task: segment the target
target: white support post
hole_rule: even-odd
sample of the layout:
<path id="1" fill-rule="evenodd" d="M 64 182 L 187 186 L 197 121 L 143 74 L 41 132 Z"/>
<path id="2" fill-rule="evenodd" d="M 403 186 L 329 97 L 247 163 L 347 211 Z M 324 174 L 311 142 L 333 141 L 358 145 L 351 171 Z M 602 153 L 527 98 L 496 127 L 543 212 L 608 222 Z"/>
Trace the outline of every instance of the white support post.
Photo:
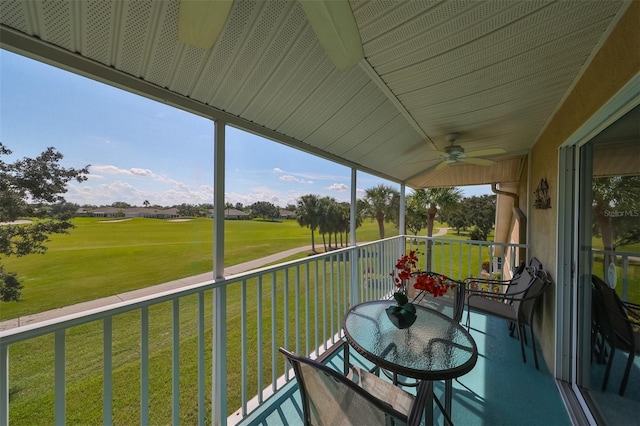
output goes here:
<path id="1" fill-rule="evenodd" d="M 356 238 L 356 224 L 357 202 L 356 194 L 357 174 L 357 170 L 353 167 L 351 170 L 351 187 L 350 224 L 350 249 L 349 253 L 350 275 L 350 305 L 353 306 L 359 303 L 360 299 L 359 290 L 359 262 L 358 255 L 359 251 L 357 247 Z"/>
<path id="2" fill-rule="evenodd" d="M 0 417 L 0 426 L 8 426 L 9 422 L 9 347 L 4 345 L 0 345 Z"/>
<path id="3" fill-rule="evenodd" d="M 213 290 L 213 325 L 212 329 L 213 337 L 212 360 L 212 424 L 226 426 L 227 398 L 226 381 L 226 287 L 218 287 Z M 213 268 L 214 276 L 216 280 L 224 278 L 224 246 L 225 170 L 225 122 L 215 121 L 214 153 L 214 230 L 213 255 L 214 263 Z"/>
<path id="4" fill-rule="evenodd" d="M 55 332 L 54 346 L 55 350 L 54 367 L 54 424 L 58 425 L 62 425 L 66 424 L 66 374 L 65 370 L 66 362 L 66 348 L 65 329 L 61 329 Z"/>
<path id="5" fill-rule="evenodd" d="M 399 257 L 405 252 L 406 242 L 406 230 L 405 213 L 406 215 L 405 207 L 405 203 L 406 195 L 405 197 L 406 187 L 403 182 L 400 187 L 399 220 L 399 232 L 401 236 L 400 243 L 400 252 L 397 257 Z"/>
<path id="6" fill-rule="evenodd" d="M 113 424 L 113 404 L 112 400 L 113 394 L 112 355 L 113 351 L 112 340 L 112 317 L 108 317 L 104 319 L 103 326 L 103 371 L 103 425 L 107 426 Z"/>
<path id="7" fill-rule="evenodd" d="M 399 218 L 399 231 L 400 235 L 406 235 L 405 212 L 406 189 L 405 183 L 402 183 L 400 187 L 400 195 Z"/>

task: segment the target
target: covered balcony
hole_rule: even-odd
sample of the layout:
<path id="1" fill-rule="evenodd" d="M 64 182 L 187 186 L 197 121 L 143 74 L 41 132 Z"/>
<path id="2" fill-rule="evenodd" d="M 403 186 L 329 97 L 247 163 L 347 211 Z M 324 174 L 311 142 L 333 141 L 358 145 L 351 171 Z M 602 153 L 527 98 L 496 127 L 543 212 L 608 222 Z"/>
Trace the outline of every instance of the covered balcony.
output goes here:
<path id="1" fill-rule="evenodd" d="M 483 256 L 494 258 L 504 277 L 521 261 L 536 256 L 554 279 L 534 322 L 542 366 L 539 370 L 519 358 L 518 345 L 502 322 L 474 313 L 471 328 L 482 358 L 474 370 L 454 384 L 453 423 L 618 424 L 632 421 L 640 395 L 637 359 L 625 395 L 616 393 L 621 374 L 617 362 L 607 392 L 600 389 L 604 367 L 591 359 L 591 275 L 606 275 L 609 285 L 620 285 L 622 299 L 638 301 L 637 248 L 628 252 L 592 250 L 594 182 L 603 177 L 639 176 L 640 3 L 623 1 L 431 2 L 315 2 L 331 10 L 327 14 L 296 1 L 233 1 L 229 8 L 217 10 L 216 2 L 156 1 L 39 2 L 10 0 L 0 4 L 0 47 L 208 118 L 214 123 L 214 260 L 212 278 L 183 288 L 0 332 L 0 425 L 41 423 L 240 424 L 300 424 L 300 410 L 294 378 L 277 350 L 281 346 L 332 364 L 341 362 L 332 348 L 342 338 L 341 321 L 350 305 L 389 297 L 394 287 L 388 274 L 397 256 L 413 244 L 424 244 L 425 237 L 408 238 L 401 219 L 399 237 L 358 245 L 353 226 L 349 248 L 236 275 L 224 272 L 225 130 L 230 125 L 352 168 L 351 205 L 356 205 L 357 171 L 367 172 L 399 184 L 402 189 L 491 184 L 499 200 L 494 243 L 434 239 L 430 269 L 458 279 L 478 275 Z M 42 382 L 51 384 L 38 401 L 20 402 L 20 392 Z M 30 366 L 34 358 L 45 358 L 46 370 L 34 371 Z M 80 336 L 90 337 L 93 351 L 73 343 Z M 637 215 L 638 206 L 631 204 L 621 215 Z M 321 21 L 330 15 L 346 17 L 346 21 Z M 198 15 L 205 24 L 203 33 L 196 32 Z M 356 47 L 343 53 L 334 47 L 345 44 Z"/>

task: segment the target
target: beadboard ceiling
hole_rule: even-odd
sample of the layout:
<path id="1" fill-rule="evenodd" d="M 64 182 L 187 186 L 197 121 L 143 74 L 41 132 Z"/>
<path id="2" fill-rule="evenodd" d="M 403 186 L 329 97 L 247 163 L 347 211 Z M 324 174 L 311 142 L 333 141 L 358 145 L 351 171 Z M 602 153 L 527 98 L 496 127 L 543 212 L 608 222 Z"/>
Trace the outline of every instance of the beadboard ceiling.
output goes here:
<path id="1" fill-rule="evenodd" d="M 519 179 L 524 158 L 548 121 L 629 3 L 618 1 L 540 1 L 461 0 L 445 1 L 350 1 L 363 44 L 365 59 L 348 71 L 339 71 L 323 51 L 298 1 L 262 1 L 236 0 L 221 34 L 212 49 L 200 49 L 177 41 L 178 0 L 110 1 L 106 0 L 38 1 L 1 0 L 0 9 L 2 47 L 232 125 L 375 174 L 416 187 L 508 182 Z M 434 170 L 442 159 L 438 152 L 447 146 L 446 134 L 459 132 L 457 143 L 467 151 L 502 147 L 506 153 L 489 158 L 498 161 L 492 167 L 456 164 L 441 170 Z"/>

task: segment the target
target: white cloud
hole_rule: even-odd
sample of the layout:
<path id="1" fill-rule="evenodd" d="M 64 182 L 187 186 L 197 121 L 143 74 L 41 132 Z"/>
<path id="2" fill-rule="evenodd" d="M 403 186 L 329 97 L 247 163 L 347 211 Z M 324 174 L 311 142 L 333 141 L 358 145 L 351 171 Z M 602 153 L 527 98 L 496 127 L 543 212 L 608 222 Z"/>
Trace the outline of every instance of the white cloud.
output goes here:
<path id="1" fill-rule="evenodd" d="M 154 204 L 163 205 L 213 203 L 213 189 L 211 185 L 201 184 L 193 185 L 165 177 L 145 168 L 135 168 L 125 169 L 112 165 L 98 165 L 91 167 L 88 181 L 81 184 L 73 183 L 68 185 L 68 193 L 64 196 L 68 201 L 80 204 L 101 205 L 109 205 L 116 201 L 123 201 L 133 205 L 142 205 L 145 199 Z"/>
<path id="2" fill-rule="evenodd" d="M 345 192 L 348 190 L 348 186 L 345 184 L 337 183 L 335 183 L 325 188 L 327 189 L 327 190 L 339 192 Z"/>
<path id="3" fill-rule="evenodd" d="M 134 175 L 156 178 L 156 176 L 152 171 L 148 169 L 136 168 L 132 168 L 128 170 L 130 171 L 130 173 Z"/>
<path id="4" fill-rule="evenodd" d="M 284 175 L 279 177 L 279 180 L 289 182 L 293 182 L 305 184 L 313 184 L 314 182 L 309 180 L 301 179 L 291 175 Z"/>
<path id="5" fill-rule="evenodd" d="M 338 180 L 345 179 L 345 176 L 324 174 L 318 173 L 302 172 L 298 172 L 286 171 L 277 167 L 273 169 L 274 172 L 296 177 L 297 177 L 302 181 L 306 183 L 313 183 L 314 180 Z"/>

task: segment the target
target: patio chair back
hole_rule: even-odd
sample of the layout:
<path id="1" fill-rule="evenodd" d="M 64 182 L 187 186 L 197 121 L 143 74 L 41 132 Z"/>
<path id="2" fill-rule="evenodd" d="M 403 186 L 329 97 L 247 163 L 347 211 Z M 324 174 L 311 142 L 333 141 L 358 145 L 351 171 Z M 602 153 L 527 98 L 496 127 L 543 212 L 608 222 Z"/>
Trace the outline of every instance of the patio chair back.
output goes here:
<path id="1" fill-rule="evenodd" d="M 416 291 L 412 303 L 420 305 L 439 312 L 449 317 L 458 322 L 460 322 L 462 318 L 464 310 L 466 289 L 465 283 L 449 279 L 449 281 L 457 284 L 453 287 L 449 288 L 445 294 L 437 297 L 426 291 Z"/>
<path id="2" fill-rule="evenodd" d="M 619 395 L 623 397 L 627 385 L 630 371 L 636 353 L 640 353 L 640 333 L 634 330 L 628 315 L 627 309 L 614 289 L 611 288 L 601 279 L 593 274 L 592 279 L 592 305 L 595 310 L 593 314 L 596 332 L 605 340 L 600 350 L 600 358 L 604 359 L 606 349 L 604 343 L 608 344 L 610 351 L 603 381 L 602 390 L 606 391 L 613 360 L 616 350 L 628 352 L 627 362 L 619 390 Z"/>
<path id="3" fill-rule="evenodd" d="M 280 352 L 286 357 L 293 368 L 301 395 L 305 425 L 396 425 L 419 424 L 424 408 L 422 404 L 427 400 L 424 395 L 418 398 L 370 373 L 352 366 L 350 377 L 345 376 L 317 361 L 290 352 L 280 347 Z M 374 387 L 384 399 L 381 399 L 365 389 Z"/>
<path id="4" fill-rule="evenodd" d="M 536 368 L 539 368 L 535 344 L 535 335 L 533 331 L 533 320 L 536 309 L 544 293 L 551 283 L 550 275 L 545 271 L 530 266 L 524 269 L 516 283 L 510 285 L 505 293 L 486 292 L 478 291 L 470 293 L 467 299 L 468 312 L 467 319 L 467 327 L 470 327 L 470 310 L 506 319 L 512 323 L 511 332 L 516 331 L 521 344 L 522 360 L 526 363 L 525 347 L 526 335 L 525 325 L 531 329 L 532 346 Z"/>

